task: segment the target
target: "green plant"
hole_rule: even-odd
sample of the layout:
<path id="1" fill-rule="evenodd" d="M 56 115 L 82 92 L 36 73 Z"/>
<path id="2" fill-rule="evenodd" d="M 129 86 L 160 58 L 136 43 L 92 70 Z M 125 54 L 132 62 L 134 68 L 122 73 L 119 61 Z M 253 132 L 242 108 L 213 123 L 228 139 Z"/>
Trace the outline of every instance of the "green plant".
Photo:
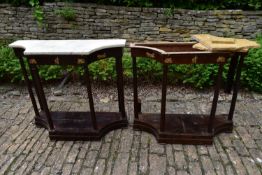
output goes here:
<path id="1" fill-rule="evenodd" d="M 50 65 L 43 65 L 45 66 L 40 66 L 39 69 L 39 73 L 40 77 L 41 77 L 45 80 L 53 80 L 62 78 L 64 73 L 66 69 L 67 68 L 63 68 L 60 66 L 54 65 L 48 66 Z"/>
<path id="2" fill-rule="evenodd" d="M 89 67 L 90 72 L 94 79 L 106 80 L 110 80 L 115 79 L 116 75 L 115 66 L 115 60 L 113 59 L 104 59 L 106 60 L 102 60 L 92 63 Z"/>
<path id="3" fill-rule="evenodd" d="M 8 81 L 15 82 L 21 80 L 23 80 L 23 75 L 22 77 L 19 61 L 16 57 L 12 49 L 3 45 L 1 46 L 0 47 L 0 79 L 3 81 Z"/>
<path id="4" fill-rule="evenodd" d="M 123 2 L 127 4 L 127 6 L 135 6 L 148 7 L 152 7 L 153 6 L 153 2 L 149 0 L 124 0 Z"/>
<path id="5" fill-rule="evenodd" d="M 255 91 L 262 92 L 262 48 L 258 48 L 260 49 L 251 49 L 248 55 L 245 59 L 244 61 L 244 65 L 242 69 L 242 74 L 241 78 L 242 84 L 250 89 Z M 258 36 L 258 41 L 262 47 L 262 36 Z"/>
<path id="6" fill-rule="evenodd" d="M 165 8 L 164 14 L 168 17 L 171 17 L 174 12 L 174 8 L 176 7 L 172 6 L 168 8 Z"/>
<path id="7" fill-rule="evenodd" d="M 76 19 L 76 14 L 75 10 L 70 7 L 64 7 L 60 9 L 55 11 L 56 14 L 68 21 L 75 21 Z"/>
<path id="8" fill-rule="evenodd" d="M 213 64 L 211 65 L 192 65 L 188 66 L 188 69 L 186 73 L 185 71 L 185 77 L 183 77 L 183 83 L 186 84 L 190 84 L 194 86 L 194 87 L 201 88 L 207 87 L 213 85 L 215 79 L 217 75 L 218 66 Z M 179 67 L 178 69 L 180 69 Z"/>
<path id="9" fill-rule="evenodd" d="M 170 84 L 177 83 L 187 84 L 197 88 L 203 88 L 213 86 L 216 79 L 218 69 L 218 65 L 169 65 L 168 79 Z M 241 84 L 245 87 L 258 92 L 262 92 L 262 48 L 257 49 L 251 49 L 248 55 L 245 59 L 244 64 L 242 69 Z M 0 77 L 2 81 L 6 81 L 17 82 L 23 80 L 18 59 L 14 56 L 13 50 L 7 47 L 7 42 L 3 41 L 0 41 Z M 160 82 L 162 78 L 162 65 L 158 62 L 153 60 L 142 58 L 137 58 L 138 75 L 140 79 Z M 112 57 L 112 59 L 106 59 L 95 62 L 89 65 L 90 74 L 92 75 L 93 79 L 100 80 L 116 80 L 115 61 Z M 79 75 L 84 75 L 83 67 L 78 67 L 68 66 L 64 67 L 58 66 L 40 66 L 39 70 L 41 78 L 45 80 L 54 80 L 62 78 L 66 72 L 73 72 Z M 132 78 L 132 60 L 129 53 L 125 52 L 123 58 L 124 77 L 128 78 Z M 224 67 L 223 76 L 223 81 L 225 82 L 229 65 L 227 63 Z M 258 37 L 258 41 L 262 46 L 262 36 Z"/>
<path id="10" fill-rule="evenodd" d="M 39 0 L 30 0 L 29 3 L 34 9 L 34 16 L 37 21 L 38 26 L 42 28 L 43 27 L 44 13 L 42 7 L 40 5 Z"/>

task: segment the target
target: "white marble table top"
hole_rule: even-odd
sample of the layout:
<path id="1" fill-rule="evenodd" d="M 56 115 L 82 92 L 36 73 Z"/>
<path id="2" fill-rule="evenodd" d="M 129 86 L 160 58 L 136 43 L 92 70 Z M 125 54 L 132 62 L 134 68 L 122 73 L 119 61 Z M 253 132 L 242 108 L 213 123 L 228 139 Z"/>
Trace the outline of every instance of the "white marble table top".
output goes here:
<path id="1" fill-rule="evenodd" d="M 19 40 L 14 42 L 9 45 L 9 47 L 14 48 L 21 48 L 25 49 L 24 54 L 25 55 L 88 55 L 96 51 L 103 49 L 119 47 L 125 47 L 126 41 L 127 40 L 121 39 L 99 39 L 95 40 Z"/>

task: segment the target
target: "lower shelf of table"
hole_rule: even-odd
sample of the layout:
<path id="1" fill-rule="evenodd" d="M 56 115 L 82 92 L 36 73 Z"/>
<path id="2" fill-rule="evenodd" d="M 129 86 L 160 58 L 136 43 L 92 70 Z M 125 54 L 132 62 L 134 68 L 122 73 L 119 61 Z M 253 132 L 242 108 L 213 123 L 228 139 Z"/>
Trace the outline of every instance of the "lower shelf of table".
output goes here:
<path id="1" fill-rule="evenodd" d="M 145 114 L 140 113 L 138 119 L 135 118 L 133 128 L 139 130 L 146 131 L 153 134 L 156 138 L 159 143 L 166 143 L 189 144 L 212 144 L 214 135 L 224 132 L 232 132 L 233 126 L 232 121 L 227 121 L 227 115 L 217 115 L 214 120 L 214 124 L 213 127 L 214 129 L 212 133 L 208 133 L 208 125 L 209 117 L 208 115 L 186 114 L 166 114 L 165 127 L 163 132 L 160 131 L 160 114 L 145 113 Z"/>
<path id="2" fill-rule="evenodd" d="M 99 140 L 107 133 L 115 129 L 124 128 L 122 127 L 127 127 L 128 123 L 126 118 L 122 118 L 121 112 L 96 112 L 97 130 L 94 129 L 92 124 L 90 112 L 51 112 L 51 117 L 54 127 L 53 131 L 48 128 L 50 128 L 49 124 L 48 124 L 46 116 L 44 112 L 41 112 L 39 117 L 35 117 L 35 122 L 37 126 L 42 127 L 49 129 L 49 134 L 50 139 L 55 140 Z"/>

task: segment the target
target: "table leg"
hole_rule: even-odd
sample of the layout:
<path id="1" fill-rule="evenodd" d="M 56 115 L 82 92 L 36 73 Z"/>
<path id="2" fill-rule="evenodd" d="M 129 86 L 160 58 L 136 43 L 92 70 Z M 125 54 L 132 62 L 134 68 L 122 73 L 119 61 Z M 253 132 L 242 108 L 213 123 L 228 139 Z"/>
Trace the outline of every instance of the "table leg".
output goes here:
<path id="1" fill-rule="evenodd" d="M 163 70 L 162 85 L 162 91 L 161 106 L 161 116 L 160 127 L 160 131 L 163 132 L 165 131 L 165 120 L 166 104 L 166 99 L 167 83 L 167 78 L 168 66 L 167 64 L 163 64 Z"/>
<path id="2" fill-rule="evenodd" d="M 119 111 L 121 112 L 122 116 L 122 118 L 126 118 L 125 108 L 124 99 L 124 89 L 123 76 L 122 59 L 122 55 L 118 56 L 120 57 L 116 57 L 116 61 L 117 77 L 117 87 L 118 95 Z"/>
<path id="3" fill-rule="evenodd" d="M 92 93 L 91 84 L 89 72 L 88 65 L 86 64 L 84 68 L 85 72 L 86 83 L 88 95 L 89 103 L 90 110 L 92 123 L 93 125 L 93 127 L 96 131 L 98 127 L 97 126 L 96 116 L 95 114 L 94 105 Z"/>
<path id="4" fill-rule="evenodd" d="M 240 55 L 239 62 L 237 68 L 237 70 L 236 77 L 234 82 L 233 91 L 232 99 L 230 109 L 228 117 L 229 118 L 227 119 L 232 121 L 235 108 L 236 100 L 237 100 L 237 96 L 239 88 L 239 83 L 241 74 L 241 70 L 244 60 L 244 55 Z"/>
<path id="5" fill-rule="evenodd" d="M 237 65 L 238 57 L 238 55 L 234 55 L 231 59 L 228 72 L 226 85 L 225 90 L 226 93 L 230 93 L 233 85 L 234 78 Z"/>
<path id="6" fill-rule="evenodd" d="M 25 67 L 24 61 L 22 57 L 19 57 L 19 61 L 21 66 L 21 68 L 25 81 L 26 85 L 27 83 L 28 93 L 29 91 L 29 96 L 30 96 L 34 111 L 36 116 L 39 117 L 39 113 L 38 109 L 34 95 L 32 88 L 32 85 L 28 77 L 28 73 Z"/>
<path id="7" fill-rule="evenodd" d="M 212 133 L 213 129 L 213 121 L 215 117 L 217 105 L 219 95 L 219 91 L 221 83 L 223 68 L 224 64 L 219 64 L 219 68 L 218 75 L 216 83 L 214 95 L 212 105 L 209 121 L 208 128 L 208 132 L 211 133 Z"/>
<path id="8" fill-rule="evenodd" d="M 44 103 L 41 97 L 40 92 L 42 90 L 38 89 L 37 83 L 35 77 L 36 76 L 32 76 L 32 81 L 35 88 L 35 90 L 39 103 L 41 110 L 44 110 Z M 37 72 L 38 72 L 38 71 L 37 67 L 35 67 Z"/>
<path id="9" fill-rule="evenodd" d="M 54 128 L 53 122 L 52 121 L 50 111 L 49 111 L 47 102 L 44 92 L 40 77 L 39 78 L 38 70 L 36 65 L 29 64 L 29 66 L 34 83 L 35 81 L 36 88 L 36 92 L 37 90 L 39 94 L 38 94 L 43 104 L 43 108 L 46 116 L 47 118 L 48 124 L 50 128 L 50 130 L 53 130 Z"/>
<path id="10" fill-rule="evenodd" d="M 134 104 L 134 113 L 135 119 L 138 119 L 138 114 L 139 112 L 138 109 L 139 111 L 138 104 L 139 106 L 138 102 L 138 98 L 137 83 L 137 66 L 136 59 L 137 59 L 136 57 L 132 57 L 132 61 L 133 73 L 133 88 Z"/>

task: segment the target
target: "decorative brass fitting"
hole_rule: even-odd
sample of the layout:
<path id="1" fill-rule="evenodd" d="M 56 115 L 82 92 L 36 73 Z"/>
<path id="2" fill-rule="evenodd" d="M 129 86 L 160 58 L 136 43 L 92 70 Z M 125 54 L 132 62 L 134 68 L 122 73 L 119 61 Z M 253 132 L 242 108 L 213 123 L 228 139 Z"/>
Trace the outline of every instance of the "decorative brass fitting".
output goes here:
<path id="1" fill-rule="evenodd" d="M 217 63 L 224 63 L 226 61 L 225 57 L 221 57 L 223 56 L 217 58 Z"/>
<path id="2" fill-rule="evenodd" d="M 97 58 L 100 59 L 106 58 L 106 53 L 102 53 L 104 54 L 99 54 L 98 53 Z"/>
<path id="3" fill-rule="evenodd" d="M 167 58 L 163 61 L 166 63 L 172 63 L 172 58 Z"/>
<path id="4" fill-rule="evenodd" d="M 32 64 L 37 64 L 37 63 L 36 59 L 32 58 L 33 59 L 29 59 L 29 63 Z"/>
<path id="5" fill-rule="evenodd" d="M 59 64 L 60 60 L 59 62 L 59 57 L 56 57 L 54 61 L 55 64 Z"/>
<path id="6" fill-rule="evenodd" d="M 77 61 L 77 64 L 84 64 L 85 63 L 85 59 L 81 58 L 80 57 Z"/>
<path id="7" fill-rule="evenodd" d="M 196 56 L 192 58 L 192 63 L 194 64 L 198 63 L 197 62 L 198 57 Z"/>
<path id="8" fill-rule="evenodd" d="M 153 53 L 146 52 L 146 56 L 147 56 L 151 58 L 155 58 L 155 54 Z"/>

